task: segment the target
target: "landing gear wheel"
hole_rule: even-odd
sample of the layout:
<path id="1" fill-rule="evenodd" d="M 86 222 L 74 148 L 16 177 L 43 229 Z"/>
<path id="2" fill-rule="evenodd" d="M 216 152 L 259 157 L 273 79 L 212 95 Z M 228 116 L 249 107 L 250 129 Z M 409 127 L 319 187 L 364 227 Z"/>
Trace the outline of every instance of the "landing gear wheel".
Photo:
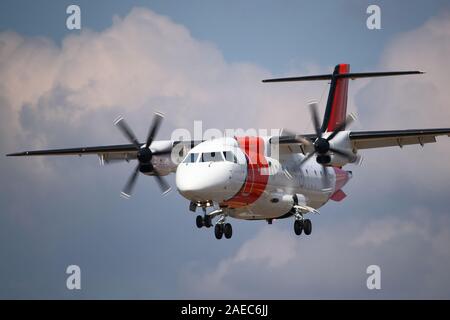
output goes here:
<path id="1" fill-rule="evenodd" d="M 294 225 L 294 231 L 296 235 L 301 235 L 302 232 L 304 228 L 304 224 L 302 220 L 295 220 Z M 306 234 L 306 231 L 305 232 Z"/>
<path id="2" fill-rule="evenodd" d="M 203 225 L 208 228 L 212 227 L 212 223 L 211 218 L 210 216 L 204 216 L 203 219 Z"/>
<path id="3" fill-rule="evenodd" d="M 220 240 L 222 237 L 224 233 L 224 229 L 223 224 L 216 224 L 214 230 L 215 235 L 216 239 Z"/>
<path id="4" fill-rule="evenodd" d="M 232 236 L 232 227 L 230 223 L 226 223 L 224 226 L 224 231 L 225 237 L 226 239 L 230 239 Z"/>
<path id="5" fill-rule="evenodd" d="M 310 235 L 312 231 L 312 224 L 310 220 L 309 219 L 305 219 L 307 220 L 304 220 L 304 231 L 306 235 Z"/>
<path id="6" fill-rule="evenodd" d="M 199 214 L 196 218 L 196 225 L 198 228 L 202 228 L 204 226 L 203 221 L 203 217 L 200 215 Z"/>

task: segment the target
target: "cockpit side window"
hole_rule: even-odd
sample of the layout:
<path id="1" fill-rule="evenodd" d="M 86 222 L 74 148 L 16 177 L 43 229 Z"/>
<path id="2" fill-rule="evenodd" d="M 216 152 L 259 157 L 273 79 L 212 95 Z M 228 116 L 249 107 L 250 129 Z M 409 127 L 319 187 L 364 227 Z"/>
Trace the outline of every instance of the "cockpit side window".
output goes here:
<path id="1" fill-rule="evenodd" d="M 216 162 L 223 161 L 222 153 L 220 152 L 205 152 L 203 153 L 202 154 L 201 162 Z"/>
<path id="2" fill-rule="evenodd" d="M 189 153 L 183 162 L 184 163 L 193 163 L 197 162 L 197 160 L 199 156 L 199 154 L 197 153 Z"/>
<path id="3" fill-rule="evenodd" d="M 226 161 L 237 163 L 237 159 L 235 155 L 232 151 L 224 151 L 223 154 Z"/>

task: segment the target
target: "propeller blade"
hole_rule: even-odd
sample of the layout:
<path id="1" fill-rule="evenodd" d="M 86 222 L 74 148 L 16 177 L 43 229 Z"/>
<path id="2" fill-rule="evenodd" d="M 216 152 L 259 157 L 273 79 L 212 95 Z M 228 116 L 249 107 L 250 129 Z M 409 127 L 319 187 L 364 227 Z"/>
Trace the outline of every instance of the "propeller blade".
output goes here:
<path id="1" fill-rule="evenodd" d="M 339 149 L 330 147 L 330 149 L 329 150 L 334 153 L 344 157 L 348 159 L 348 160 L 352 160 L 354 158 L 354 154 L 347 151 L 346 151 Z"/>
<path id="2" fill-rule="evenodd" d="M 313 145 L 313 141 L 312 143 L 309 139 L 303 137 L 303 136 L 296 135 L 295 138 L 295 140 L 301 143 L 306 146 L 311 146 Z"/>
<path id="3" fill-rule="evenodd" d="M 155 173 L 154 177 L 155 177 L 158 184 L 161 190 L 163 195 L 167 194 L 171 189 L 170 185 L 167 182 L 160 174 L 157 170 L 154 169 L 153 172 Z"/>
<path id="4" fill-rule="evenodd" d="M 158 131 L 163 118 L 164 118 L 164 115 L 162 113 L 156 112 L 155 111 L 155 116 L 154 116 L 152 124 L 149 130 L 149 131 L 146 142 L 146 148 L 149 148 L 155 137 Z"/>
<path id="5" fill-rule="evenodd" d="M 138 177 L 140 164 L 138 164 L 135 168 L 135 169 L 129 178 L 126 184 L 121 193 L 122 196 L 128 199 L 129 198 L 131 197 L 131 194 Z"/>
<path id="6" fill-rule="evenodd" d="M 317 108 L 318 110 L 318 106 L 317 102 L 314 101 L 309 103 L 310 110 L 313 123 L 316 134 L 318 138 L 322 138 L 322 134 Z"/>
<path id="7" fill-rule="evenodd" d="M 135 135 L 131 129 L 127 124 L 123 118 L 124 117 L 118 117 L 114 122 L 114 123 L 119 129 L 122 133 L 127 139 L 129 141 L 136 146 L 137 150 L 138 149 L 140 148 L 140 144 L 138 140 Z"/>
<path id="8" fill-rule="evenodd" d="M 289 136 L 294 137 L 294 140 L 303 144 L 307 146 L 310 146 L 314 143 L 310 141 L 312 140 L 307 139 L 304 137 L 300 135 L 298 135 L 291 131 L 283 128 L 281 131 L 280 136 L 278 137 Z"/>
<path id="9" fill-rule="evenodd" d="M 355 119 L 355 117 L 351 114 L 349 114 L 346 118 L 346 120 L 341 123 L 327 138 L 326 140 L 329 141 L 335 137 L 338 133 L 344 129 L 345 129 L 345 127 L 350 125 Z"/>

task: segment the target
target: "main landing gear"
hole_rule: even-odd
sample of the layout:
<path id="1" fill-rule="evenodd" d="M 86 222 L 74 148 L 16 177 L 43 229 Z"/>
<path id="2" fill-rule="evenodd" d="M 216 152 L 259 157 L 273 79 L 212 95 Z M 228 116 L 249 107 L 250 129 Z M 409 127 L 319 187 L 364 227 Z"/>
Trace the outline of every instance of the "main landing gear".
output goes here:
<path id="1" fill-rule="evenodd" d="M 224 235 L 226 239 L 230 239 L 232 236 L 232 227 L 230 223 L 226 223 L 226 216 L 225 214 L 221 214 L 216 224 L 215 225 L 214 232 L 216 239 L 220 240 Z"/>
<path id="2" fill-rule="evenodd" d="M 224 235 L 226 239 L 230 239 L 232 236 L 232 227 L 230 223 L 219 223 L 215 225 L 214 231 L 216 239 L 217 239 L 221 240 Z"/>
<path id="3" fill-rule="evenodd" d="M 294 231 L 297 236 L 301 235 L 303 231 L 305 234 L 306 235 L 310 235 L 312 231 L 312 224 L 310 220 L 308 219 L 304 219 L 302 214 L 297 213 L 295 216 L 294 227 Z"/>

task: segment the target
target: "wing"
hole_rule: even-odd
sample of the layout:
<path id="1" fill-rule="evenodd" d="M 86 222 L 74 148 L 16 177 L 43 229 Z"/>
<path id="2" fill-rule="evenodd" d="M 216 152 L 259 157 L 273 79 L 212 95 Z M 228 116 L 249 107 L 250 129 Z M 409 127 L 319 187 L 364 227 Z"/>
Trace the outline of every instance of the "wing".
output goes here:
<path id="1" fill-rule="evenodd" d="M 438 128 L 434 129 L 419 129 L 403 130 L 381 131 L 353 131 L 349 133 L 349 137 L 354 149 L 364 149 L 388 147 L 397 146 L 402 147 L 406 145 L 418 144 L 423 145 L 427 143 L 432 143 L 436 142 L 436 137 L 446 135 L 450 137 L 450 128 Z"/>
<path id="2" fill-rule="evenodd" d="M 291 134 L 287 135 L 279 136 L 274 136 L 269 139 L 269 143 L 272 145 L 278 145 L 279 149 L 279 154 L 283 154 L 300 153 L 306 154 L 312 151 L 303 141 L 306 139 L 313 143 L 317 137 L 317 134 L 312 134 L 298 135 Z"/>
<path id="3" fill-rule="evenodd" d="M 17 153 L 7 154 L 7 156 L 39 156 L 62 155 L 78 155 L 80 156 L 86 154 L 118 154 L 116 153 L 132 154 L 136 155 L 136 147 L 132 144 L 124 144 L 122 145 L 96 146 L 92 147 L 81 147 L 75 148 L 55 149 L 43 150 L 29 151 L 19 152 Z"/>
<path id="4" fill-rule="evenodd" d="M 76 155 L 80 156 L 85 155 L 97 155 L 105 162 L 117 160 L 127 160 L 136 159 L 137 151 L 135 144 L 123 144 L 121 145 L 95 146 L 89 147 L 66 148 L 62 149 L 53 149 L 29 151 L 7 154 L 7 156 L 59 156 Z M 183 153 L 187 153 L 186 149 L 190 149 L 202 141 L 175 141 L 163 140 L 161 141 L 154 141 L 154 143 L 156 150 L 168 148 L 171 144 L 172 149 L 176 146 L 182 144 Z"/>
<path id="5" fill-rule="evenodd" d="M 402 147 L 405 145 L 419 144 L 423 146 L 424 144 L 436 142 L 436 137 L 446 135 L 450 137 L 450 128 L 437 128 L 433 129 L 419 129 L 399 130 L 377 131 L 353 131 L 349 132 L 349 138 L 352 146 L 355 150 L 397 146 Z M 280 153 L 308 153 L 307 146 L 301 142 L 301 138 L 305 138 L 313 142 L 316 138 L 316 134 L 307 134 L 305 135 L 293 135 L 276 137 L 272 137 L 269 142 L 273 144 L 277 142 L 280 146 Z"/>

